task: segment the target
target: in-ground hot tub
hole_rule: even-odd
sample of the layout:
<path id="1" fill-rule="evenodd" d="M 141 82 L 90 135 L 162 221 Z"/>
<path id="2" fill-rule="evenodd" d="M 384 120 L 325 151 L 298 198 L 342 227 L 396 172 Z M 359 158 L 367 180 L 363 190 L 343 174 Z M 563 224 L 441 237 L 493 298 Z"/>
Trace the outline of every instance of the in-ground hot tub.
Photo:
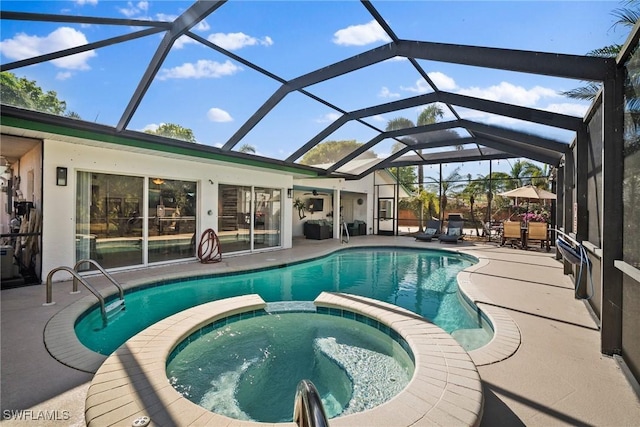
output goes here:
<path id="1" fill-rule="evenodd" d="M 169 382 L 166 371 L 167 361 L 174 350 L 188 337 L 200 329 L 221 319 L 265 308 L 266 304 L 258 295 L 246 295 L 200 305 L 165 319 L 149 327 L 124 344 L 108 357 L 96 373 L 87 394 L 85 412 L 87 425 L 128 425 L 142 417 L 147 417 L 155 424 L 160 425 L 245 427 L 265 424 L 236 419 L 209 411 L 183 397 Z M 344 427 L 356 425 L 378 426 L 479 425 L 482 417 L 483 400 L 482 385 L 475 365 L 468 354 L 449 334 L 416 314 L 391 304 L 355 295 L 323 292 L 314 302 L 317 306 L 341 313 L 350 312 L 378 321 L 380 328 L 395 332 L 406 341 L 415 358 L 415 369 L 409 384 L 393 398 L 373 408 L 356 413 L 337 417 L 331 420 L 332 427 Z M 291 421 L 279 425 L 294 427 Z"/>
<path id="2" fill-rule="evenodd" d="M 368 317 L 344 310 L 316 309 L 313 303 L 290 302 L 270 305 L 264 310 L 258 310 L 218 320 L 200 329 L 181 342 L 171 354 L 167 366 L 167 374 L 173 385 L 183 396 L 207 409 L 236 419 L 263 422 L 285 422 L 291 420 L 296 387 L 301 380 L 310 380 L 316 387 L 321 397 L 328 418 L 360 412 L 382 404 L 398 394 L 409 383 L 414 371 L 413 355 L 406 341 L 391 329 Z"/>

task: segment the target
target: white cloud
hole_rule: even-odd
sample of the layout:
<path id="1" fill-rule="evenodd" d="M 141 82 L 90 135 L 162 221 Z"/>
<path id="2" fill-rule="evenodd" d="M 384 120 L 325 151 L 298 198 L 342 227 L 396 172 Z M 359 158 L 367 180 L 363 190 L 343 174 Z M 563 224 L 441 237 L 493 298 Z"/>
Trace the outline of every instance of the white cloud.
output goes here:
<path id="1" fill-rule="evenodd" d="M 391 40 L 382 27 L 374 19 L 367 24 L 353 25 L 335 32 L 333 40 L 335 44 L 346 46 L 361 46 L 381 41 L 386 42 L 390 42 Z"/>
<path id="2" fill-rule="evenodd" d="M 94 6 L 98 4 L 98 0 L 76 0 L 76 4 L 82 6 L 86 4 L 89 4 Z"/>
<path id="3" fill-rule="evenodd" d="M 549 104 L 544 110 L 550 111 L 556 113 L 569 115 L 581 117 L 584 117 L 589 107 L 585 104 L 569 103 L 555 103 L 553 104 Z"/>
<path id="4" fill-rule="evenodd" d="M 198 42 L 190 37 L 186 35 L 184 35 L 175 40 L 175 41 L 173 45 L 174 48 L 178 49 L 182 49 L 185 45 L 190 44 L 198 44 Z"/>
<path id="5" fill-rule="evenodd" d="M 72 73 L 68 71 L 64 72 L 58 72 L 56 75 L 56 80 L 62 80 L 60 81 L 66 80 L 72 77 L 73 75 L 73 73 Z"/>
<path id="6" fill-rule="evenodd" d="M 484 88 L 476 87 L 472 87 L 459 90 L 458 93 L 470 96 L 518 105 L 532 107 L 543 98 L 554 97 L 559 97 L 557 91 L 551 89 L 538 86 L 529 89 L 506 82 L 502 82 L 499 84 Z"/>
<path id="7" fill-rule="evenodd" d="M 374 115 L 376 116 L 371 116 L 370 119 L 375 121 L 378 122 L 385 122 L 386 124 L 387 120 L 383 117 L 385 116 L 379 115 Z"/>
<path id="8" fill-rule="evenodd" d="M 134 6 L 133 2 L 128 2 L 126 8 L 118 8 L 118 11 L 125 16 L 129 18 L 133 17 L 141 12 L 141 10 L 135 6 Z"/>
<path id="9" fill-rule="evenodd" d="M 20 60 L 33 57 L 82 45 L 89 44 L 84 34 L 72 28 L 66 27 L 60 27 L 44 37 L 32 36 L 22 33 L 17 34 L 11 39 L 7 39 L 0 42 L 0 53 L 11 59 Z M 88 60 L 98 55 L 92 50 L 84 52 L 50 61 L 51 63 L 60 68 L 78 70 L 89 70 Z"/>
<path id="10" fill-rule="evenodd" d="M 427 74 L 428 76 L 435 85 L 441 90 L 451 91 L 456 89 L 457 87 L 454 79 L 448 76 L 441 72 L 431 72 Z"/>
<path id="11" fill-rule="evenodd" d="M 173 15 L 161 13 L 157 13 L 156 15 L 156 19 L 160 21 L 171 22 L 175 20 L 178 16 L 177 15 Z"/>
<path id="12" fill-rule="evenodd" d="M 337 113 L 328 113 L 315 120 L 318 123 L 331 123 L 335 121 L 341 117 L 341 114 Z"/>
<path id="13" fill-rule="evenodd" d="M 150 131 L 154 132 L 164 123 L 159 124 L 155 124 L 151 123 L 153 124 L 147 124 L 142 130 L 143 132 Z"/>
<path id="14" fill-rule="evenodd" d="M 196 30 L 203 31 L 207 31 L 210 29 L 210 25 L 205 21 L 207 20 L 202 20 L 193 28 Z"/>
<path id="15" fill-rule="evenodd" d="M 156 15 L 155 16 L 157 20 L 167 22 L 172 22 L 178 18 L 178 15 L 167 14 L 163 13 L 156 13 Z M 202 20 L 198 22 L 194 28 L 196 30 L 203 31 L 207 31 L 210 29 L 210 25 L 205 21 L 207 20 Z"/>
<path id="16" fill-rule="evenodd" d="M 228 60 L 223 63 L 207 60 L 199 60 L 195 63 L 185 63 L 182 65 L 168 69 L 162 69 L 158 79 L 163 80 L 177 78 L 220 78 L 220 77 L 232 75 L 242 70 L 242 68 L 234 64 Z"/>
<path id="17" fill-rule="evenodd" d="M 129 1 L 126 8 L 118 8 L 118 11 L 127 17 L 131 18 L 142 13 L 146 13 L 149 9 L 149 5 L 148 1 L 140 1 L 135 4 L 133 2 Z"/>
<path id="18" fill-rule="evenodd" d="M 227 50 L 237 50 L 247 46 L 253 46 L 255 45 L 270 46 L 274 44 L 271 38 L 267 36 L 261 40 L 245 34 L 241 32 L 236 33 L 215 33 L 208 36 L 207 40 Z"/>
<path id="19" fill-rule="evenodd" d="M 402 56 L 396 56 L 383 61 L 384 62 L 397 62 L 406 61 L 410 60 L 406 57 Z"/>
<path id="20" fill-rule="evenodd" d="M 221 109 L 215 107 L 210 109 L 207 113 L 207 116 L 210 121 L 215 122 L 223 123 L 224 122 L 229 122 L 233 121 L 233 119 L 229 113 Z"/>
<path id="21" fill-rule="evenodd" d="M 414 86 L 409 87 L 401 86 L 401 89 L 405 91 L 422 94 L 424 93 L 431 92 L 434 91 L 426 81 L 425 79 L 421 78 L 416 81 L 416 82 Z"/>
<path id="22" fill-rule="evenodd" d="M 379 97 L 386 98 L 399 98 L 400 96 L 400 94 L 398 93 L 392 92 L 386 87 L 382 87 L 378 95 Z"/>

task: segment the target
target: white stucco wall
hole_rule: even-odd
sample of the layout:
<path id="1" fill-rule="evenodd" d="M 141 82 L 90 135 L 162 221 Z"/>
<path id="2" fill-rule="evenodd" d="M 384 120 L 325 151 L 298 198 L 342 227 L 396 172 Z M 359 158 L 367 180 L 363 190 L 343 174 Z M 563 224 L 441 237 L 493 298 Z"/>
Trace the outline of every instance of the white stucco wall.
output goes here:
<path id="1" fill-rule="evenodd" d="M 292 243 L 292 203 L 286 203 L 287 188 L 293 188 L 293 178 L 289 175 L 267 170 L 255 170 L 235 164 L 210 164 L 198 159 L 170 158 L 149 154 L 136 153 L 120 149 L 102 148 L 69 143 L 49 139 L 44 141 L 43 192 L 43 263 L 42 276 L 44 280 L 50 270 L 59 266 L 72 266 L 75 262 L 75 225 L 76 171 L 85 171 L 147 177 L 160 177 L 170 179 L 193 181 L 198 182 L 198 238 L 206 228 L 218 229 L 218 184 L 226 184 L 280 188 L 283 193 L 281 242 L 283 248 L 290 248 Z M 68 168 L 68 186 L 56 186 L 56 166 Z M 64 279 L 64 274 L 60 272 L 60 278 Z M 211 209 L 212 215 L 206 214 Z"/>

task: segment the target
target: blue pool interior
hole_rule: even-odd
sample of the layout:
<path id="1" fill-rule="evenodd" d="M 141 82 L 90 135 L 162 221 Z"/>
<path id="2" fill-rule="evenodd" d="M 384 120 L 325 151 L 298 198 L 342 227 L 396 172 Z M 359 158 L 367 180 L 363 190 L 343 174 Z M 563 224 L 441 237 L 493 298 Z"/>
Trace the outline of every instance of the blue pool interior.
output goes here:
<path id="1" fill-rule="evenodd" d="M 190 307 L 207 302 L 235 296 L 256 293 L 267 302 L 286 301 L 312 301 L 323 291 L 341 292 L 364 296 L 395 304 L 423 316 L 454 336 L 466 350 L 470 350 L 481 347 L 491 339 L 493 332 L 477 309 L 465 302 L 458 293 L 456 276 L 462 270 L 478 261 L 467 255 L 445 251 L 378 247 L 345 249 L 327 256 L 282 267 L 232 274 L 222 274 L 205 277 L 197 277 L 168 282 L 160 282 L 132 289 L 125 294 L 126 309 L 110 319 L 108 325 L 104 328 L 98 307 L 88 311 L 77 320 L 75 328 L 79 340 L 91 350 L 108 355 L 137 333 L 160 320 Z"/>
<path id="2" fill-rule="evenodd" d="M 268 313 L 262 309 L 219 320 L 197 331 L 176 347 L 168 359 L 167 375 L 173 385 L 183 396 L 207 409 L 236 419 L 263 422 L 291 422 L 296 388 L 302 379 L 311 380 L 318 390 L 329 418 L 363 411 L 382 404 L 404 389 L 413 375 L 414 363 L 411 350 L 399 334 L 373 319 L 346 310 L 319 308 L 317 312 L 313 311 Z"/>

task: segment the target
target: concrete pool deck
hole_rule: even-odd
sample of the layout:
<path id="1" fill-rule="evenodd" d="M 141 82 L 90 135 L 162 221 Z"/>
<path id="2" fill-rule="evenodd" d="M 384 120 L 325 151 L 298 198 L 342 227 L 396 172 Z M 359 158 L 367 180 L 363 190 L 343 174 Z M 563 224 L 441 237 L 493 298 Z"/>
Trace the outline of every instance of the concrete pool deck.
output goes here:
<path id="1" fill-rule="evenodd" d="M 475 255 L 483 261 L 467 271 L 461 280 L 466 280 L 482 292 L 477 303 L 506 311 L 516 324 L 522 341 L 514 353 L 500 362 L 478 366 L 484 393 L 484 413 L 481 425 L 572 425 L 631 426 L 640 424 L 640 403 L 636 392 L 615 360 L 599 353 L 599 329 L 582 301 L 574 300 L 570 279 L 562 275 L 562 265 L 546 252 L 516 250 L 478 242 L 449 245 L 414 241 L 408 237 L 359 236 L 352 238 L 348 246 L 373 245 L 402 246 L 459 250 Z M 86 295 L 70 295 L 71 282 L 54 283 L 54 306 L 43 307 L 45 292 L 44 285 L 2 290 L 1 359 L 3 425 L 85 425 L 85 399 L 93 375 L 63 365 L 50 356 L 43 343 L 43 332 L 48 321 L 57 313 Z M 333 240 L 315 241 L 295 239 L 293 249 L 236 257 L 223 257 L 222 263 L 205 265 L 194 262 L 115 274 L 118 280 L 126 285 L 193 274 L 239 270 L 286 263 L 327 253 L 344 246 Z M 106 282 L 96 277 L 91 283 L 104 289 Z M 12 416 L 30 420 L 6 420 Z"/>

